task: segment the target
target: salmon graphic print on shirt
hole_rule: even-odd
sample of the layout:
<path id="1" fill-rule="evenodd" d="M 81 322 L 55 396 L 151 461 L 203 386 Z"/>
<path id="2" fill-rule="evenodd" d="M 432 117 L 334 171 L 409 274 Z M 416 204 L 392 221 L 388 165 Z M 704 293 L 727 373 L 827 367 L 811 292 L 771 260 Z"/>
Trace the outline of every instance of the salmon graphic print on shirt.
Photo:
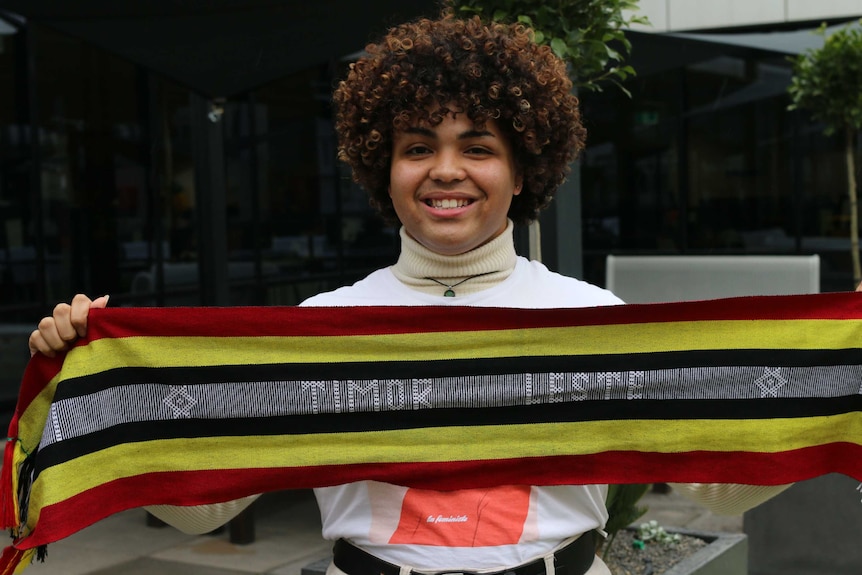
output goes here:
<path id="1" fill-rule="evenodd" d="M 370 483 L 369 490 L 372 512 L 371 539 L 390 544 L 405 544 L 456 547 L 476 547 L 515 544 L 522 540 L 526 531 L 535 531 L 527 527 L 531 504 L 531 486 L 503 486 L 484 489 L 473 489 L 444 492 L 407 488 L 379 483 Z M 402 495 L 400 513 L 392 505 Z"/>

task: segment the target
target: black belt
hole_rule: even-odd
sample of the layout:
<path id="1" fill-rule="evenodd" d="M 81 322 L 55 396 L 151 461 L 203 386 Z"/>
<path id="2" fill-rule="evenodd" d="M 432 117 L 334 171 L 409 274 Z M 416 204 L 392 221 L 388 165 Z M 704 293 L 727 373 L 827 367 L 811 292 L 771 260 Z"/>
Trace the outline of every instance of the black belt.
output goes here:
<path id="1" fill-rule="evenodd" d="M 342 539 L 335 541 L 333 552 L 333 561 L 336 567 L 348 575 L 400 575 L 400 566 L 382 560 Z M 595 544 L 591 533 L 586 533 L 554 554 L 555 572 L 559 575 L 583 575 L 591 568 L 595 555 Z M 545 559 L 541 558 L 515 567 L 483 575 L 546 575 Z M 435 572 L 435 575 L 480 575 L 475 572 L 458 570 Z M 412 575 L 422 575 L 418 571 L 411 571 Z"/>

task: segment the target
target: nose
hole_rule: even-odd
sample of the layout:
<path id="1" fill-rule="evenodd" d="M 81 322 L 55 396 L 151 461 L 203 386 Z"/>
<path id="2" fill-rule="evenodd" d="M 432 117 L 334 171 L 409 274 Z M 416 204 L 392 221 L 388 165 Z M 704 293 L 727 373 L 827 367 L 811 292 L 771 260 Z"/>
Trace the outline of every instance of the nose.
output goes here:
<path id="1" fill-rule="evenodd" d="M 429 171 L 429 177 L 435 181 L 446 182 L 461 181 L 467 176 L 463 165 L 461 155 L 455 151 L 444 150 L 440 150 L 434 157 L 432 166 Z"/>

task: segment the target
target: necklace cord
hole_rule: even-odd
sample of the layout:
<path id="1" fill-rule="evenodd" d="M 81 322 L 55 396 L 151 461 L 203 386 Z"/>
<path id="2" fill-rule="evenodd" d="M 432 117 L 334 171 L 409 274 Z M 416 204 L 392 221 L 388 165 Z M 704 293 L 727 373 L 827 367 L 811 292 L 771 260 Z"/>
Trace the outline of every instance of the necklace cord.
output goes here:
<path id="1" fill-rule="evenodd" d="M 454 288 L 472 279 L 492 274 L 497 272 L 497 270 L 494 271 L 486 272 L 469 276 L 451 285 L 434 278 L 426 276 L 424 279 L 432 281 L 447 288 L 442 295 L 445 297 L 455 297 L 456 295 Z"/>

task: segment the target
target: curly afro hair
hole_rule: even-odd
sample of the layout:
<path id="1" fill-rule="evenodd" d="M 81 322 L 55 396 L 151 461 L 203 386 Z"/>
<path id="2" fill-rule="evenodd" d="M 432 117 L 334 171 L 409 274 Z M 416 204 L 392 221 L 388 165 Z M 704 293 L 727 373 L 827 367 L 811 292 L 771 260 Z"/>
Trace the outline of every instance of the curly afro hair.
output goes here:
<path id="1" fill-rule="evenodd" d="M 351 65 L 348 75 L 334 91 L 339 158 L 350 165 L 354 180 L 369 193 L 371 203 L 390 224 L 398 221 L 388 193 L 393 132 L 418 122 L 436 126 L 451 112 L 464 112 L 480 130 L 490 119 L 509 138 L 523 183 L 523 191 L 514 197 L 508 216 L 517 223 L 527 223 L 535 219 L 565 179 L 569 166 L 584 146 L 586 134 L 564 62 L 555 56 L 549 47 L 535 44 L 531 30 L 519 24 L 486 23 L 475 17 L 463 21 L 446 11 L 438 20 L 423 19 L 393 27 L 379 43 L 366 46 L 367 55 Z"/>

